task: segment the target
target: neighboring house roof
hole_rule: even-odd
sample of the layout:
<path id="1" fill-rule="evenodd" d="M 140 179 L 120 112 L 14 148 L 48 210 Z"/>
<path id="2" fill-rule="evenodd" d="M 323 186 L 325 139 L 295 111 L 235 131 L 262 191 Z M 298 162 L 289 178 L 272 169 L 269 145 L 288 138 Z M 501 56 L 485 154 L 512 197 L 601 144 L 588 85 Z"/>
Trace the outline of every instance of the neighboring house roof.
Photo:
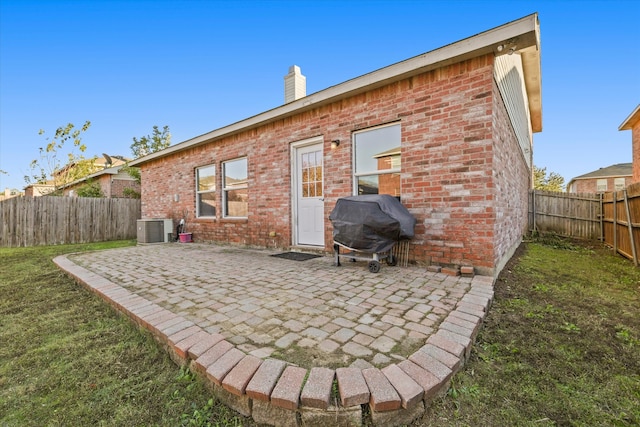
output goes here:
<path id="1" fill-rule="evenodd" d="M 625 120 L 618 128 L 620 131 L 625 130 L 631 130 L 635 124 L 639 121 L 640 121 L 640 103 L 635 109 Z"/>
<path id="2" fill-rule="evenodd" d="M 102 154 L 104 158 L 97 157 L 97 156 L 92 159 L 84 159 L 77 162 L 69 163 L 65 165 L 59 170 L 54 172 L 54 176 L 59 175 L 78 166 L 79 162 L 84 162 L 88 163 L 91 162 L 90 169 L 94 171 L 100 171 L 106 168 L 116 166 L 127 164 L 126 163 L 128 159 L 122 156 L 116 155 L 110 156 L 106 154 Z"/>
<path id="3" fill-rule="evenodd" d="M 47 181 L 43 183 L 36 183 L 28 184 L 28 185 L 24 187 L 24 189 L 31 188 L 55 188 L 54 181 L 50 180 Z"/>
<path id="4" fill-rule="evenodd" d="M 577 180 L 610 178 L 632 176 L 632 163 L 619 163 L 621 164 L 616 164 L 593 171 L 579 176 L 571 179 L 567 185 L 567 188 L 569 188 L 573 182 L 577 181 Z"/>
<path id="5" fill-rule="evenodd" d="M 497 56 L 516 52 L 521 55 L 526 89 L 533 132 L 541 132 L 542 126 L 540 48 L 539 24 L 538 15 L 535 13 L 530 15 L 471 37 L 355 78 L 246 119 L 185 141 L 165 149 L 139 158 L 131 162 L 130 166 L 139 166 L 150 161 L 190 148 L 241 132 L 279 119 L 306 111 L 404 79 L 448 65 L 491 53 Z"/>
<path id="6" fill-rule="evenodd" d="M 391 156 L 396 155 L 400 155 L 401 151 L 401 147 L 396 147 L 389 150 L 373 155 L 373 158 L 378 158 Z"/>
<path id="7" fill-rule="evenodd" d="M 74 186 L 78 184 L 86 181 L 90 179 L 96 178 L 103 175 L 117 175 L 120 171 L 125 165 L 121 163 L 121 165 L 103 169 L 99 171 L 64 185 L 60 188 L 65 188 Z"/>

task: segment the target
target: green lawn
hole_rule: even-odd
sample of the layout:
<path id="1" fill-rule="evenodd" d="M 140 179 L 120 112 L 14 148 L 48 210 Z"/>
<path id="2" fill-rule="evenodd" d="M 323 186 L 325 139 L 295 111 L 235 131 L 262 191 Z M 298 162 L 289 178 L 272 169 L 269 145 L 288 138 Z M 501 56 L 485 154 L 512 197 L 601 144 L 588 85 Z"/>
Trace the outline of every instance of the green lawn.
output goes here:
<path id="1" fill-rule="evenodd" d="M 548 237 L 522 246 L 517 256 L 503 271 L 496 284 L 495 300 L 474 348 L 471 359 L 454 379 L 448 396 L 434 404 L 426 417 L 415 425 L 431 424 L 443 426 L 640 426 L 640 270 L 629 261 L 596 243 L 591 246 Z"/>
<path id="2" fill-rule="evenodd" d="M 50 259 L 62 253 L 118 247 L 135 244 L 126 241 L 84 245 L 70 245 L 30 248 L 0 249 L 0 406 L 0 426 L 168 426 L 242 425 L 242 419 L 217 402 L 210 401 L 211 393 L 187 371 L 179 369 L 156 343 L 149 333 L 140 330 L 125 318 L 119 315 L 101 300 L 74 282 L 56 268 Z M 216 418 L 215 424 L 208 424 L 213 413 Z"/>
<path id="3" fill-rule="evenodd" d="M 598 244 L 585 245 L 552 238 L 526 243 L 501 274 L 496 284 L 495 299 L 467 365 L 454 379 L 448 395 L 435 401 L 423 418 L 412 425 L 465 426 L 549 426 L 640 425 L 640 269 Z M 152 338 L 58 270 L 50 260 L 58 254 L 126 246 L 135 242 L 113 242 L 100 244 L 8 249 L 0 250 L 0 426 L 157 426 L 252 425 L 251 421 L 236 415 L 216 402 L 200 380 L 175 365 Z"/>

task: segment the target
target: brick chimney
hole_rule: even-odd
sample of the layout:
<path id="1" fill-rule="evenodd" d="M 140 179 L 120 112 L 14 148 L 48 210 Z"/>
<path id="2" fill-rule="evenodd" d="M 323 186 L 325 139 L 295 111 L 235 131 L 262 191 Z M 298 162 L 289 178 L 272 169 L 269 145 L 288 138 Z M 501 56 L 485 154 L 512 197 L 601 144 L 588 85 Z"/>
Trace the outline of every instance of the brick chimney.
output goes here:
<path id="1" fill-rule="evenodd" d="M 306 77 L 302 75 L 299 67 L 293 64 L 289 69 L 289 73 L 284 77 L 285 95 L 285 104 L 296 100 L 306 96 Z"/>

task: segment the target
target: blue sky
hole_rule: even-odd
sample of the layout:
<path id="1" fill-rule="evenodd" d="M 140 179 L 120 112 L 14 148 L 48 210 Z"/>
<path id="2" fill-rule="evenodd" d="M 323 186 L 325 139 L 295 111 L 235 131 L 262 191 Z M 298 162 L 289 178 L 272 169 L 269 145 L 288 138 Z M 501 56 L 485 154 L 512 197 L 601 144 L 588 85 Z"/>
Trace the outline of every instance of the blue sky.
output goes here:
<path id="1" fill-rule="evenodd" d="M 617 128 L 640 102 L 640 32 L 637 19 L 640 14 L 640 1 L 381 1 L 212 1 L 124 0 L 60 1 L 0 0 L 0 170 L 0 188 L 23 188 L 30 161 L 37 157 L 45 138 L 37 133 L 42 128 L 48 135 L 69 122 L 79 126 L 88 119 L 93 124 L 83 137 L 89 155 L 131 155 L 132 138 L 150 134 L 154 125 L 170 127 L 174 144 L 276 107 L 283 103 L 283 77 L 295 63 L 306 77 L 308 94 L 537 12 L 541 23 L 543 132 L 534 135 L 534 164 L 562 175 L 566 182 L 576 176 L 617 163 L 631 162 L 631 133 Z"/>

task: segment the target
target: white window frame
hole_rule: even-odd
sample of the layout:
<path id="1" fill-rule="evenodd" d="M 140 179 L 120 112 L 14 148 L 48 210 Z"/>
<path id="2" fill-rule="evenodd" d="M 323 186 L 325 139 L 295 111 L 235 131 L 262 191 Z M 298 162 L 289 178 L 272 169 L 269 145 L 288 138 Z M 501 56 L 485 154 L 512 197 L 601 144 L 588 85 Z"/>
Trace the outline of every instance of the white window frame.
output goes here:
<path id="1" fill-rule="evenodd" d="M 230 216 L 227 211 L 227 195 L 229 191 L 236 190 L 247 189 L 248 193 L 248 161 L 247 157 L 240 157 L 222 162 L 222 165 L 221 169 L 222 173 L 221 177 L 222 181 L 222 196 L 223 218 L 247 218 L 247 216 Z M 236 162 L 243 161 L 243 159 L 246 163 L 246 172 L 247 176 L 245 181 L 236 183 L 232 186 L 228 185 L 226 181 L 226 168 L 228 164 Z"/>
<path id="2" fill-rule="evenodd" d="M 596 191 L 599 192 L 605 192 L 608 190 L 608 186 L 607 179 L 597 179 L 596 182 Z"/>
<path id="3" fill-rule="evenodd" d="M 195 180 L 196 202 L 196 217 L 201 218 L 216 218 L 217 211 L 215 204 L 214 203 L 214 207 L 216 214 L 212 215 L 201 215 L 200 208 L 201 203 L 200 200 L 200 196 L 203 194 L 215 194 L 217 189 L 216 182 L 217 177 L 216 174 L 216 164 L 210 164 L 208 165 L 204 165 L 196 168 L 195 173 Z M 213 168 L 213 174 L 214 178 L 213 189 L 205 190 L 199 190 L 200 171 L 207 168 Z"/>
<path id="4" fill-rule="evenodd" d="M 396 162 L 392 160 L 392 168 L 380 170 L 379 169 L 371 170 L 359 171 L 356 164 L 357 154 L 357 136 L 364 133 L 373 132 L 386 128 L 394 126 L 398 126 L 400 130 L 400 139 L 397 143 L 399 149 L 401 145 L 402 135 L 402 129 L 400 121 L 365 129 L 359 131 L 353 132 L 352 137 L 353 157 L 352 161 L 353 179 L 353 194 L 358 196 L 358 178 L 366 176 L 378 176 L 388 174 L 400 174 L 402 160 L 400 156 L 400 165 L 393 167 Z M 396 148 L 392 146 L 389 150 Z M 402 193 L 402 189 L 400 187 L 400 194 Z"/>
<path id="5" fill-rule="evenodd" d="M 619 177 L 614 179 L 614 191 L 621 191 L 625 189 L 626 185 L 626 179 L 623 177 Z"/>

